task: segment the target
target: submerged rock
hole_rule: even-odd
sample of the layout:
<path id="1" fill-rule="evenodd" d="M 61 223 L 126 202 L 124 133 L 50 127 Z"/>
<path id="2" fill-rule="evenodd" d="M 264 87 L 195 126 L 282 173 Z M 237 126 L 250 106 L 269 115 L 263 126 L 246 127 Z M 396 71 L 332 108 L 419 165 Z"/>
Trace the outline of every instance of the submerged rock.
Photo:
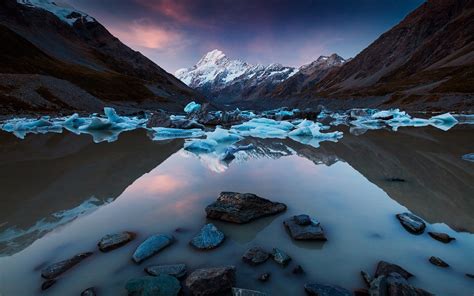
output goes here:
<path id="1" fill-rule="evenodd" d="M 55 279 L 49 279 L 51 280 L 46 280 L 46 281 L 42 283 L 41 287 L 41 291 L 42 289 L 43 291 L 48 289 L 56 283 L 58 281 Z"/>
<path id="2" fill-rule="evenodd" d="M 271 275 L 270 273 L 265 273 L 261 274 L 258 278 L 258 280 L 262 282 L 266 282 L 270 279 Z"/>
<path id="3" fill-rule="evenodd" d="M 296 240 L 315 240 L 326 241 L 327 239 L 319 222 L 312 218 L 307 215 L 298 215 L 284 221 L 283 223 L 288 230 L 292 238 Z"/>
<path id="4" fill-rule="evenodd" d="M 257 291 L 245 289 L 237 288 L 232 288 L 232 295 L 235 296 L 266 296 L 267 294 Z"/>
<path id="5" fill-rule="evenodd" d="M 185 282 L 186 286 L 190 291 L 192 295 L 200 296 L 213 295 L 224 295 L 232 293 L 232 288 L 235 284 L 235 267 L 231 266 L 222 267 L 201 269 L 195 271 L 188 276 Z"/>
<path id="6" fill-rule="evenodd" d="M 251 265 L 256 265 L 261 264 L 267 261 L 270 256 L 270 254 L 261 248 L 259 247 L 252 247 L 246 251 L 242 258 L 243 261 Z"/>
<path id="7" fill-rule="evenodd" d="M 105 236 L 99 241 L 98 246 L 101 252 L 107 252 L 118 248 L 122 246 L 123 246 L 135 238 L 135 234 L 131 232 L 121 232 L 123 233 L 109 234 Z"/>
<path id="8" fill-rule="evenodd" d="M 163 234 L 157 234 L 149 237 L 143 242 L 138 246 L 133 255 L 132 258 L 135 263 L 139 263 L 152 256 L 168 246 L 173 243 L 174 239 L 172 236 Z"/>
<path id="9" fill-rule="evenodd" d="M 433 238 L 439 241 L 444 243 L 448 243 L 455 239 L 456 238 L 452 237 L 445 233 L 435 232 L 428 232 L 429 235 Z"/>
<path id="10" fill-rule="evenodd" d="M 434 265 L 445 268 L 450 266 L 449 265 L 449 264 L 444 261 L 440 258 L 439 257 L 431 256 L 429 259 L 430 263 L 432 263 Z"/>
<path id="11" fill-rule="evenodd" d="M 212 249 L 218 247 L 224 240 L 225 236 L 222 232 L 218 230 L 216 226 L 210 223 L 202 227 L 198 234 L 189 242 L 194 247 L 200 249 Z"/>
<path id="12" fill-rule="evenodd" d="M 217 200 L 217 201 L 206 207 L 206 212 L 208 218 L 241 224 L 246 223 L 261 217 L 277 214 L 286 210 L 286 205 L 282 203 L 274 202 L 260 197 L 254 194 L 248 193 L 225 192 L 221 192 Z"/>
<path id="13" fill-rule="evenodd" d="M 89 288 L 81 292 L 81 296 L 96 296 L 95 288 L 91 287 L 92 288 Z"/>
<path id="14" fill-rule="evenodd" d="M 304 287 L 308 295 L 321 296 L 352 296 L 351 292 L 343 288 L 336 286 L 327 285 L 319 284 L 306 284 Z"/>
<path id="15" fill-rule="evenodd" d="M 176 264 L 172 265 L 162 265 L 150 266 L 146 268 L 145 269 L 145 270 L 149 275 L 156 276 L 163 274 L 173 276 L 177 278 L 181 278 L 185 276 L 187 271 L 186 266 L 185 264 Z"/>
<path id="16" fill-rule="evenodd" d="M 181 289 L 181 286 L 179 282 L 175 277 L 168 275 L 163 274 L 155 277 L 147 276 L 143 277 L 129 280 L 126 284 L 125 288 L 130 296 L 173 296 L 178 295 Z"/>
<path id="17" fill-rule="evenodd" d="M 426 225 L 423 220 L 416 216 L 410 213 L 404 213 L 400 214 L 395 215 L 405 229 L 411 233 L 415 234 L 419 234 L 423 233 L 426 227 Z"/>
<path id="18" fill-rule="evenodd" d="M 373 280 L 371 276 L 367 272 L 363 271 L 360 272 L 362 277 L 364 281 L 367 285 L 368 286 L 370 286 L 370 284 L 372 281 Z"/>
<path id="19" fill-rule="evenodd" d="M 291 261 L 291 257 L 288 255 L 283 251 L 277 248 L 273 248 L 272 257 L 274 261 L 281 265 L 285 266 Z"/>
<path id="20" fill-rule="evenodd" d="M 466 273 L 465 275 L 470 278 L 474 279 L 474 274 Z"/>
<path id="21" fill-rule="evenodd" d="M 80 262 L 93 254 L 92 252 L 87 252 L 85 253 L 81 253 L 69 259 L 64 260 L 53 264 L 49 266 L 42 270 L 41 275 L 43 278 L 48 279 L 53 279 L 65 272 L 74 266 L 80 263 Z"/>
<path id="22" fill-rule="evenodd" d="M 304 269 L 300 266 L 302 265 L 297 265 L 292 271 L 293 274 L 297 275 L 304 274 Z"/>
<path id="23" fill-rule="evenodd" d="M 414 275 L 404 269 L 398 265 L 386 262 L 387 261 L 379 261 L 378 265 L 377 266 L 375 274 L 375 278 L 377 278 L 382 275 L 388 276 L 391 273 L 396 273 L 400 275 L 404 278 L 407 279 L 413 276 Z"/>

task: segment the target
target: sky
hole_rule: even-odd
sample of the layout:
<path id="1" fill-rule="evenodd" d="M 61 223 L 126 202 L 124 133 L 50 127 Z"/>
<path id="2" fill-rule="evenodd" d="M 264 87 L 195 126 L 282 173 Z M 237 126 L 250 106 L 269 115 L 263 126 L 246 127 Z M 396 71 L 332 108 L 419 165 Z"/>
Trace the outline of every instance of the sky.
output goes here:
<path id="1" fill-rule="evenodd" d="M 284 65 L 297 67 L 309 63 L 322 55 L 337 53 L 345 58 L 353 57 L 381 35 L 399 22 L 409 13 L 425 1 L 418 0 L 228 0 L 68 0 L 73 6 L 93 16 L 113 34 L 130 47 L 139 51 L 169 72 L 174 73 L 177 69 L 191 67 L 206 53 L 214 49 L 222 50 L 229 58 L 243 60 L 253 64 L 280 63 Z"/>

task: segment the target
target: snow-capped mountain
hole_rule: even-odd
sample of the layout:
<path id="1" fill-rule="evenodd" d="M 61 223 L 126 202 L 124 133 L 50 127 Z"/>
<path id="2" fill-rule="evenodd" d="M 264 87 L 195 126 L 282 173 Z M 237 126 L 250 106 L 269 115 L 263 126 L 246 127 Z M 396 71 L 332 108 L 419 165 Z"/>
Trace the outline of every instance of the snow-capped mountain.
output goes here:
<path id="1" fill-rule="evenodd" d="M 240 60 L 234 60 L 227 57 L 222 51 L 216 49 L 204 55 L 195 66 L 185 69 L 181 69 L 175 72 L 175 76 L 191 87 L 200 91 L 212 99 L 222 102 L 227 102 L 239 99 L 244 99 L 257 97 L 272 90 L 274 86 L 284 81 L 296 73 L 298 69 L 277 64 L 263 65 L 253 65 Z"/>
<path id="2" fill-rule="evenodd" d="M 77 20 L 84 22 L 95 22 L 94 18 L 83 12 L 77 10 L 67 3 L 60 0 L 54 0 L 56 1 L 48 0 L 17 0 L 17 3 L 36 8 L 39 8 L 50 12 L 66 23 L 72 26 Z"/>
<path id="3" fill-rule="evenodd" d="M 304 65 L 299 68 L 299 72 L 301 73 L 310 74 L 314 72 L 314 71 L 326 69 L 334 67 L 338 67 L 341 66 L 349 60 L 346 60 L 340 56 L 334 53 L 335 54 L 333 54 L 329 56 L 321 56 L 316 60 L 309 64 Z"/>

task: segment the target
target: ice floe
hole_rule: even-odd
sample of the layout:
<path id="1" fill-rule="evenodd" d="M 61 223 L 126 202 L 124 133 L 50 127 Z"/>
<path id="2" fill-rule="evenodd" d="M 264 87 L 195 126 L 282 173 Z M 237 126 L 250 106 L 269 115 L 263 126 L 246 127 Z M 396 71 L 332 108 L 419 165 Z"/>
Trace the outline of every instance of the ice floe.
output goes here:
<path id="1" fill-rule="evenodd" d="M 201 104 L 195 103 L 197 102 L 192 101 L 185 106 L 184 111 L 185 112 L 189 114 L 190 113 L 198 111 L 201 109 Z"/>
<path id="2" fill-rule="evenodd" d="M 189 138 L 200 137 L 205 135 L 204 131 L 200 129 L 182 129 L 172 128 L 158 127 L 156 128 L 152 128 L 152 129 L 154 133 L 152 139 L 153 140 L 165 140 L 179 138 Z"/>

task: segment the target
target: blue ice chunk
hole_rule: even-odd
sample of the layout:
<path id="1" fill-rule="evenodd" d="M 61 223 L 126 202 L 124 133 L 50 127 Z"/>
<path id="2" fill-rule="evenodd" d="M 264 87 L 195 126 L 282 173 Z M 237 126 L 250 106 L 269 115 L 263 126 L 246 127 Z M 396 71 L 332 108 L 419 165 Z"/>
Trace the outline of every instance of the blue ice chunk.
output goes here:
<path id="1" fill-rule="evenodd" d="M 195 112 L 201 109 L 201 104 L 196 103 L 193 101 L 192 101 L 185 106 L 184 111 L 185 112 L 189 114 L 190 113 Z"/>

